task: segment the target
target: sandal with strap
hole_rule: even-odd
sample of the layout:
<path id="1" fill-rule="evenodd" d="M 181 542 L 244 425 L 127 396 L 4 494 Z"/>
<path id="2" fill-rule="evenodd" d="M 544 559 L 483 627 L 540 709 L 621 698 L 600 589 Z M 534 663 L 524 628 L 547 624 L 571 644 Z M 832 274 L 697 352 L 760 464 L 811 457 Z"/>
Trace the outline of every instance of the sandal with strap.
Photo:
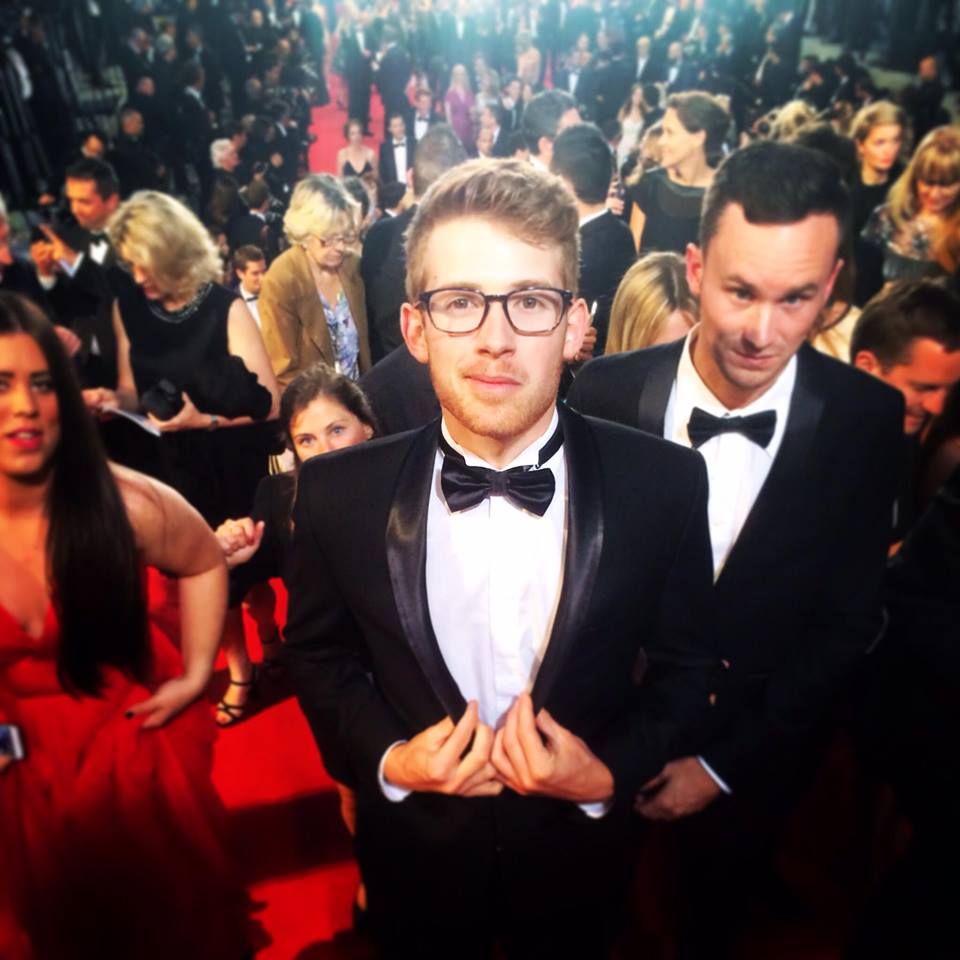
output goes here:
<path id="1" fill-rule="evenodd" d="M 242 704 L 227 703 L 225 697 L 218 702 L 216 707 L 218 714 L 226 714 L 228 719 L 223 720 L 218 716 L 214 719 L 217 726 L 223 728 L 231 727 L 244 719 L 249 701 L 253 696 L 259 679 L 256 665 L 254 664 L 250 680 L 245 681 L 229 680 L 228 687 L 233 686 L 241 688 L 247 688 L 249 691 L 246 698 Z"/>

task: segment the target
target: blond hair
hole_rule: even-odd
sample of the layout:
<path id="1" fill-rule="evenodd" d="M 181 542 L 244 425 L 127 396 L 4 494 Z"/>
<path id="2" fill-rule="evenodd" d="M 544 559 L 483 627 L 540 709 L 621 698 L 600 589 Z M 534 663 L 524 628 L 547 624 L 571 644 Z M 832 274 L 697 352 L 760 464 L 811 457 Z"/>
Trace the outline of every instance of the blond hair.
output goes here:
<path id="1" fill-rule="evenodd" d="M 291 244 L 304 245 L 311 236 L 323 237 L 335 230 L 357 232 L 360 216 L 360 207 L 336 178 L 328 174 L 310 174 L 296 185 L 283 221 L 285 233 Z"/>
<path id="2" fill-rule="evenodd" d="M 522 242 L 541 248 L 558 248 L 561 256 L 562 281 L 565 288 L 576 293 L 579 267 L 579 217 L 573 197 L 557 176 L 538 170 L 530 164 L 515 160 L 477 159 L 457 166 L 443 175 L 427 190 L 406 233 L 408 264 L 406 285 L 408 300 L 413 303 L 424 292 L 426 280 L 426 249 L 432 232 L 445 222 L 467 218 L 479 218 L 508 229 Z"/>
<path id="3" fill-rule="evenodd" d="M 888 206 L 891 217 L 897 229 L 902 229 L 921 212 L 916 186 L 919 180 L 934 184 L 952 185 L 960 181 L 960 130 L 951 126 L 941 126 L 930 131 L 920 143 L 903 173 L 892 186 L 888 194 Z M 960 263 L 960 194 L 952 207 L 941 216 L 945 223 L 932 251 L 935 259 L 946 271 L 952 273 Z"/>
<path id="4" fill-rule="evenodd" d="M 868 138 L 871 131 L 874 127 L 895 125 L 900 127 L 902 132 L 906 135 L 908 123 L 905 112 L 897 105 L 889 101 L 877 101 L 861 108 L 854 117 L 850 126 L 849 135 L 857 144 L 861 144 Z"/>
<path id="5" fill-rule="evenodd" d="M 134 263 L 146 270 L 159 290 L 175 300 L 191 300 L 204 284 L 219 280 L 222 272 L 222 262 L 217 248 L 203 224 L 185 205 L 167 194 L 154 191 L 138 191 L 120 205 L 110 218 L 106 227 L 112 245 L 121 259 Z"/>
<path id="6" fill-rule="evenodd" d="M 776 111 L 770 122 L 770 135 L 773 140 L 791 140 L 801 128 L 817 122 L 818 115 L 814 107 L 805 100 L 792 100 L 785 104 Z"/>
<path id="7" fill-rule="evenodd" d="M 689 314 L 692 322 L 697 316 L 697 303 L 688 285 L 684 260 L 679 254 L 672 252 L 655 252 L 646 255 L 633 264 L 624 276 L 618 288 L 612 305 L 605 353 L 610 354 L 643 348 L 655 344 L 670 315 L 677 310 Z"/>

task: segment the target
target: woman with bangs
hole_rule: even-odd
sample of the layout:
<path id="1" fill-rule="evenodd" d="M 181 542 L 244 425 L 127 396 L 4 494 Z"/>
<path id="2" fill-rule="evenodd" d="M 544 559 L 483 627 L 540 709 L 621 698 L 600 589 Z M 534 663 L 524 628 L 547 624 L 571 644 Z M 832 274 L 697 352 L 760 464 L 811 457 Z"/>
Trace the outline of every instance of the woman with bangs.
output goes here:
<path id="1" fill-rule="evenodd" d="M 321 361 L 354 381 L 371 366 L 364 289 L 359 270 L 359 257 L 355 251 L 359 221 L 359 205 L 336 178 L 327 174 L 311 174 L 297 184 L 284 220 L 284 229 L 291 246 L 272 263 L 263 280 L 259 304 L 263 336 L 276 378 L 284 388 L 302 371 Z"/>
<path id="2" fill-rule="evenodd" d="M 860 236 L 881 249 L 883 256 L 882 278 L 885 283 L 954 274 L 960 264 L 960 129 L 944 126 L 930 131 L 919 145 L 906 169 L 890 189 L 886 203 L 874 209 Z"/>

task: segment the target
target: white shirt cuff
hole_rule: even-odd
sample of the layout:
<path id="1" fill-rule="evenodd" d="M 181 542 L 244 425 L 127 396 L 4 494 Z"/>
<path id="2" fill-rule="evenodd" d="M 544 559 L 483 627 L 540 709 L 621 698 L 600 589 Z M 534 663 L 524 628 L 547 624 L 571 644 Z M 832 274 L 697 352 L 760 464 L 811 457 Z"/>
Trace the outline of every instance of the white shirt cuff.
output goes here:
<path id="1" fill-rule="evenodd" d="M 701 755 L 696 757 L 698 761 L 711 778 L 724 793 L 728 795 L 732 795 L 732 790 L 724 781 L 710 766 Z"/>
<path id="2" fill-rule="evenodd" d="M 411 792 L 411 791 L 390 783 L 385 779 L 384 770 L 386 757 L 393 748 L 406 742 L 404 739 L 391 744 L 384 753 L 378 766 L 378 781 L 382 792 L 386 798 L 392 802 L 399 802 L 405 799 Z"/>
<path id="3" fill-rule="evenodd" d="M 40 285 L 43 290 L 48 291 L 52 289 L 56 285 L 57 279 L 56 275 L 45 276 L 37 272 L 37 278 Z"/>
<path id="4" fill-rule="evenodd" d="M 580 804 L 578 805 L 587 817 L 591 819 L 599 819 L 606 815 L 612 807 L 613 803 L 612 798 L 604 801 Z"/>
<path id="5" fill-rule="evenodd" d="M 84 257 L 84 253 L 80 252 L 72 265 L 68 264 L 65 260 L 58 260 L 59 264 L 67 275 L 72 278 L 76 274 L 83 262 Z"/>

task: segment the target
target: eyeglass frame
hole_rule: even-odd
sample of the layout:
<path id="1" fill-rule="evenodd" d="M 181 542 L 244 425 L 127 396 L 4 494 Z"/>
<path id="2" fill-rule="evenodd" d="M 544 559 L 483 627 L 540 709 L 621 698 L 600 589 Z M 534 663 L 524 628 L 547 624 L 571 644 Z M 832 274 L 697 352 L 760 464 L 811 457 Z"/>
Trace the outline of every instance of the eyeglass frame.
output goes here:
<path id="1" fill-rule="evenodd" d="M 316 234 L 310 234 L 310 237 L 316 240 L 320 245 L 322 249 L 329 249 L 338 246 L 347 248 L 355 244 L 359 239 L 358 234 L 354 233 L 349 235 L 349 240 L 346 235 L 340 234 L 328 238 L 320 236 Z"/>
<path id="2" fill-rule="evenodd" d="M 512 330 L 519 336 L 548 336 L 557 329 L 566 315 L 574 300 L 574 293 L 570 290 L 546 286 L 530 286 L 499 294 L 488 294 L 475 289 L 459 287 L 444 287 L 422 292 L 416 299 L 416 304 L 423 308 L 435 329 L 449 336 L 462 336 L 476 333 L 483 325 L 489 314 L 490 304 L 495 301 L 501 304 L 504 316 Z M 563 303 L 556 321 L 550 329 L 541 331 L 526 331 L 518 329 L 510 317 L 507 302 L 508 298 L 517 294 L 532 291 L 542 291 L 559 294 Z M 433 318 L 429 303 L 431 296 L 443 292 L 463 292 L 482 297 L 484 301 L 484 308 L 480 319 L 476 326 L 468 330 L 458 331 L 450 331 L 442 329 Z"/>

